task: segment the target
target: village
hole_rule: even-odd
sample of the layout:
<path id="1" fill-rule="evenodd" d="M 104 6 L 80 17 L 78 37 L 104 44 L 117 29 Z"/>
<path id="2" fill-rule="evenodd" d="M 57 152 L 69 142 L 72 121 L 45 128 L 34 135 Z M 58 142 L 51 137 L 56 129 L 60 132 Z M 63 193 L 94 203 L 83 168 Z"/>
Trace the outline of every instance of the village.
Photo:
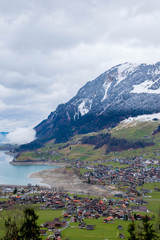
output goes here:
<path id="1" fill-rule="evenodd" d="M 126 228 L 123 232 L 124 222 L 129 222 L 142 219 L 144 215 L 150 215 L 150 220 L 154 220 L 155 216 L 155 212 L 150 210 L 151 209 L 152 199 L 152 193 L 157 193 L 158 199 L 153 199 L 154 201 L 159 199 L 160 187 L 160 168 L 155 160 L 144 160 L 143 157 L 137 157 L 133 159 L 118 159 L 118 158 L 107 160 L 96 160 L 91 163 L 86 161 L 72 160 L 69 165 L 67 158 L 65 162 L 66 166 L 61 168 L 66 172 L 72 170 L 85 184 L 97 187 L 101 192 L 94 196 L 90 193 L 84 196 L 83 192 L 79 192 L 69 191 L 63 187 L 55 187 L 50 188 L 43 186 L 27 184 L 27 186 L 0 186 L 0 215 L 4 212 L 9 212 L 22 206 L 23 207 L 32 207 L 39 211 L 41 215 L 47 211 L 54 213 L 52 218 L 46 216 L 45 221 L 40 221 L 40 232 L 43 239 L 53 239 L 57 240 L 70 238 L 64 238 L 64 232 L 68 229 L 76 229 L 90 231 L 96 231 L 98 223 L 109 224 L 115 225 L 113 224 L 118 221 L 118 225 L 116 227 L 119 240 L 120 239 L 126 239 Z M 109 186 L 113 186 L 118 191 L 109 191 Z M 74 223 L 78 225 L 73 226 Z"/>
<path id="2" fill-rule="evenodd" d="M 160 169 L 156 168 L 149 168 L 148 172 L 147 170 L 142 171 L 135 165 L 132 172 L 130 168 L 115 170 L 110 167 L 105 167 L 100 165 L 94 170 L 94 174 L 90 175 L 87 171 L 84 176 L 87 180 L 90 176 L 90 181 L 98 182 L 98 184 L 103 184 L 110 180 L 113 185 L 120 180 L 128 186 L 122 194 L 118 194 L 109 198 L 103 197 L 76 195 L 65 192 L 64 189 L 51 189 L 39 186 L 34 186 L 30 185 L 21 187 L 15 186 L 1 186 L 0 212 L 13 210 L 20 206 L 37 206 L 42 211 L 50 210 L 56 213 L 61 209 L 61 216 L 58 215 L 51 220 L 49 219 L 41 224 L 40 232 L 44 240 L 53 239 L 58 240 L 63 239 L 63 231 L 67 228 L 69 228 L 71 223 L 78 223 L 77 228 L 89 231 L 94 231 L 96 228 L 96 224 L 89 223 L 92 219 L 99 220 L 105 224 L 110 224 L 117 220 L 123 221 L 129 221 L 141 219 L 146 214 L 150 212 L 147 207 L 148 203 L 149 194 L 153 191 L 143 188 L 143 184 L 147 178 L 155 181 L 159 181 L 158 174 Z M 118 231 L 118 235 L 119 239 L 126 239 L 125 235 L 122 230 L 123 228 L 123 224 L 117 225 Z M 138 181 L 139 178 L 142 188 L 138 191 L 135 186 Z M 160 193 L 160 188 L 156 187 L 153 190 Z M 106 175 L 106 171 L 111 174 Z M 86 218 L 89 222 L 85 223 Z M 154 213 L 151 218 L 152 219 L 154 217 Z M 127 180 L 127 175 L 128 177 L 128 183 Z M 135 184 L 130 184 L 134 182 Z M 137 175 L 136 173 L 137 168 Z"/>
<path id="3" fill-rule="evenodd" d="M 140 157 L 136 157 L 138 158 L 127 160 L 129 159 L 113 159 L 105 161 L 101 161 L 99 160 L 95 161 L 90 164 L 87 162 L 80 162 L 78 161 L 74 163 L 75 170 L 76 169 L 85 169 L 84 174 L 80 174 L 80 176 L 83 180 L 84 181 L 92 184 L 107 185 L 116 185 L 117 187 L 124 186 L 129 186 L 133 188 L 136 188 L 136 186 L 143 186 L 144 183 L 147 183 L 160 182 L 160 168 L 157 161 L 152 160 L 148 160 L 144 161 L 144 159 Z M 116 163 L 117 167 L 113 167 Z"/>

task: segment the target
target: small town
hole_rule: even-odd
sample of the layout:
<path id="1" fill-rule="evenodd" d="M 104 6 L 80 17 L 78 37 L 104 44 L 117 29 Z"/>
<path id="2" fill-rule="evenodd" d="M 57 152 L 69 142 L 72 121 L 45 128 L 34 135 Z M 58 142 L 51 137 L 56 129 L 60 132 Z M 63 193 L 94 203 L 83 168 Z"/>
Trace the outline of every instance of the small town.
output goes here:
<path id="1" fill-rule="evenodd" d="M 48 188 L 37 185 L 33 186 L 29 183 L 28 186 L 1 186 L 0 213 L 13 211 L 21 206 L 31 206 L 37 210 L 42 212 L 49 211 L 54 212 L 54 218 L 49 217 L 46 221 L 40 223 L 40 233 L 43 239 L 53 239 L 57 240 L 70 238 L 64 238 L 65 231 L 67 228 L 76 230 L 79 229 L 93 232 L 96 228 L 96 221 L 108 225 L 118 222 L 116 229 L 118 235 L 118 239 L 126 239 L 126 230 L 124 234 L 124 228 L 123 223 L 141 220 L 146 214 L 152 222 L 155 217 L 155 213 L 149 210 L 152 203 L 152 193 L 160 194 L 160 189 L 159 185 L 160 179 L 160 169 L 153 160 L 146 160 L 145 162 L 140 157 L 129 161 L 125 159 L 113 159 L 109 161 L 108 166 L 105 166 L 105 162 L 97 161 L 97 167 L 94 161 L 93 165 L 82 162 L 75 161 L 73 166 L 74 172 L 79 173 L 78 169 L 85 169 L 84 175 L 80 174 L 79 176 L 82 180 L 90 185 L 95 185 L 107 192 L 99 196 L 93 196 L 89 194 L 85 196 L 82 194 L 69 193 L 63 188 Z M 107 189 L 108 185 L 116 186 L 117 192 L 113 195 L 108 196 Z M 146 184 L 151 184 L 152 188 L 145 188 Z M 118 163 L 120 167 L 113 167 L 114 163 Z"/>
<path id="2" fill-rule="evenodd" d="M 160 30 L 160 0 L 136 0 L 132 1 L 122 0 L 26 0 L 0 0 L 0 137 L 0 240 L 154 240 L 160 240 Z"/>
<path id="3" fill-rule="evenodd" d="M 137 186 L 143 186 L 144 183 L 147 183 L 160 182 L 160 168 L 158 164 L 158 161 L 150 160 L 146 160 L 146 161 L 142 158 L 138 158 L 128 160 L 124 159 L 114 159 L 107 161 L 108 165 L 109 166 L 105 166 L 105 161 L 94 161 L 94 165 L 90 165 L 86 162 L 77 162 L 75 165 L 76 168 L 82 168 L 86 170 L 84 174 L 80 177 L 85 181 L 88 182 L 88 181 L 93 184 L 105 185 L 128 186 L 136 187 Z M 118 163 L 120 167 L 115 167 L 115 168 L 111 165 L 114 163 Z M 95 164 L 96 164 L 98 165 L 96 167 Z M 126 167 L 122 166 L 126 165 Z"/>

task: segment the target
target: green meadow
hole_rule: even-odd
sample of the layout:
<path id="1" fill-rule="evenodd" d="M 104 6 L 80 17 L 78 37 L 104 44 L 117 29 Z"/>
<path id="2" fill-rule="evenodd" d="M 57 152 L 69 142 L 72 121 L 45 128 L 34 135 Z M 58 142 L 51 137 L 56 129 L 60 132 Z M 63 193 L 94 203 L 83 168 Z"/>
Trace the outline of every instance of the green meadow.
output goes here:
<path id="1" fill-rule="evenodd" d="M 54 140 L 47 143 L 44 147 L 37 150 L 33 152 L 26 152 L 21 154 L 17 160 L 22 161 L 26 159 L 39 160 L 44 160 L 51 161 L 62 162 L 67 160 L 67 163 L 71 162 L 75 160 L 83 161 L 87 164 L 98 165 L 97 160 L 103 161 L 103 165 L 111 165 L 115 168 L 120 168 L 128 166 L 126 165 L 122 165 L 116 162 L 109 161 L 110 159 L 117 158 L 125 158 L 130 159 L 139 156 L 143 157 L 144 160 L 149 159 L 158 160 L 158 163 L 152 166 L 159 166 L 160 154 L 160 133 L 153 135 L 152 134 L 159 124 L 159 121 L 154 121 L 150 122 L 141 122 L 133 124 L 128 124 L 127 127 L 120 124 L 116 127 L 110 130 L 112 137 L 119 138 L 124 138 L 128 140 L 135 141 L 141 140 L 148 141 L 153 141 L 154 145 L 149 147 L 134 149 L 130 149 L 125 151 L 117 152 L 112 152 L 106 155 L 105 156 L 106 147 L 104 146 L 98 149 L 94 149 L 94 145 L 81 144 L 80 139 L 87 135 L 79 135 L 75 136 L 68 142 L 59 144 L 55 144 Z M 78 229 L 78 223 L 70 223 L 68 228 L 62 231 L 62 239 L 77 240 L 108 240 L 117 240 L 120 232 L 124 234 L 127 240 L 128 235 L 127 228 L 129 221 L 119 220 L 114 220 L 113 223 L 104 223 L 102 217 L 99 219 L 84 219 L 85 224 L 91 224 L 96 226 L 94 230 Z M 160 192 L 154 190 L 155 187 L 160 188 L 160 183 L 148 183 L 143 185 L 144 188 L 152 190 L 152 192 L 145 195 L 149 196 L 148 198 L 144 198 L 148 203 L 146 206 L 149 211 L 147 214 L 152 217 L 153 215 L 155 216 L 154 223 L 155 223 L 157 218 L 160 211 Z M 52 220 L 56 217 L 60 217 L 62 220 L 62 211 L 57 211 L 48 209 L 44 210 L 40 210 L 38 206 L 35 209 L 37 214 L 39 215 L 38 223 L 39 225 L 47 221 Z M 99 132 L 86 134 L 90 136 L 96 135 L 100 133 L 105 133 L 109 131 L 105 129 Z M 4 234 L 4 222 L 2 218 L 0 218 L 0 226 L 2 230 L 1 233 Z M 88 170 L 81 168 L 79 173 L 83 174 Z M 116 227 L 121 224 L 123 228 L 119 231 Z M 137 187 L 139 191 L 142 187 Z M 71 168 L 72 164 L 71 163 L 70 168 L 71 172 L 72 170 Z M 145 215 L 145 212 L 139 214 Z M 6 213 L 2 211 L 4 215 Z M 49 231 L 48 234 L 52 234 Z M 45 239 L 46 237 L 42 238 Z"/>
<path id="2" fill-rule="evenodd" d="M 143 156 L 144 159 L 151 159 L 160 160 L 160 133 L 153 135 L 152 134 L 159 124 L 159 121 L 153 121 L 151 122 L 138 122 L 135 124 L 130 124 L 126 127 L 120 123 L 117 127 L 113 128 L 110 132 L 112 136 L 119 139 L 122 138 L 132 141 L 136 141 L 141 140 L 145 141 L 154 142 L 155 145 L 142 148 L 135 149 L 131 149 L 119 152 L 112 152 L 108 154 L 105 154 L 106 149 L 105 145 L 104 147 L 98 149 L 94 149 L 94 145 L 83 144 L 82 145 L 80 141 L 82 137 L 87 136 L 93 136 L 102 133 L 107 133 L 108 131 L 107 129 L 97 132 L 91 133 L 84 135 L 79 135 L 75 136 L 69 141 L 65 143 L 55 144 L 53 140 L 48 143 L 43 147 L 35 151 L 30 151 L 22 153 L 17 159 L 17 161 L 23 161 L 27 159 L 35 160 L 40 160 L 53 161 L 60 162 L 65 160 L 69 161 L 76 160 L 84 161 L 93 162 L 99 159 L 99 160 L 106 161 L 115 158 L 133 158 L 139 156 Z"/>

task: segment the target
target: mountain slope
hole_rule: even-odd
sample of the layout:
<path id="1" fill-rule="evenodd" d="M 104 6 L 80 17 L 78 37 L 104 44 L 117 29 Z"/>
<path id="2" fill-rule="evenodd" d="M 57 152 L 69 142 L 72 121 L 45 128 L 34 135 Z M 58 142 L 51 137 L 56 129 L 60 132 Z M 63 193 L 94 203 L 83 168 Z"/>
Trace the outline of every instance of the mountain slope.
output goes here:
<path id="1" fill-rule="evenodd" d="M 153 115 L 149 115 L 143 119 L 138 117 L 138 119 L 136 118 L 129 119 L 121 122 L 114 128 L 112 128 L 109 132 L 106 128 L 100 131 L 82 135 L 77 135 L 73 137 L 70 141 L 63 143 L 55 144 L 54 141 L 50 141 L 41 148 L 37 150 L 24 152 L 17 156 L 16 161 L 20 163 L 27 161 L 41 161 L 62 162 L 66 161 L 67 163 L 72 164 L 72 160 L 81 162 L 85 161 L 89 163 L 88 164 L 99 161 L 106 161 L 106 160 L 119 158 L 120 159 L 128 158 L 129 159 L 133 158 L 140 157 L 144 159 L 160 160 L 160 133 L 153 134 L 158 127 L 160 123 L 160 113 L 159 115 L 158 120 L 151 120 L 151 118 L 155 119 Z M 112 152 L 108 152 L 108 144 L 104 143 L 104 147 L 100 138 L 106 135 L 106 137 L 111 134 L 112 139 L 111 140 L 117 139 L 118 143 L 116 146 L 115 142 L 112 146 Z M 147 143 L 145 146 L 140 145 L 136 147 L 134 149 L 134 144 L 136 142 L 140 144 L 140 142 Z M 85 138 L 89 138 L 92 142 L 88 142 L 84 142 Z M 126 143 L 122 145 L 122 140 L 126 140 Z M 131 148 L 127 143 L 133 143 Z M 97 141 L 93 142 L 93 136 L 96 140 L 97 137 Z M 147 144 L 152 142 L 153 144 L 149 145 Z M 118 146 L 122 146 L 121 147 L 117 149 Z M 109 144 L 114 142 L 112 141 Z"/>
<path id="2" fill-rule="evenodd" d="M 78 91 L 77 95 L 68 102 L 64 104 L 59 105 L 55 111 L 50 114 L 48 118 L 35 127 L 37 140 L 26 146 L 21 146 L 22 149 L 26 147 L 33 148 L 39 147 L 44 143 L 51 139 L 56 139 L 56 142 L 63 142 L 67 140 L 72 136 L 76 134 L 97 131 L 106 127 L 113 127 L 122 120 L 130 116 L 135 116 L 160 112 L 160 62 L 153 65 L 142 64 L 138 65 L 129 63 L 125 63 L 114 67 L 105 72 L 94 80 L 89 82 Z"/>

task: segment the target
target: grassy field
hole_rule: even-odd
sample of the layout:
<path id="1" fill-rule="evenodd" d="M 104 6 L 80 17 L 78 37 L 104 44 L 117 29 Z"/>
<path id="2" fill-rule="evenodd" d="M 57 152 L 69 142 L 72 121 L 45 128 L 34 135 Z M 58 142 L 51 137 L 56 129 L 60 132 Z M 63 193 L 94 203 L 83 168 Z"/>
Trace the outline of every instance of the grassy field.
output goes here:
<path id="1" fill-rule="evenodd" d="M 129 140 L 135 140 L 133 141 L 145 139 L 153 139 L 152 132 L 153 134 L 154 129 L 158 128 L 159 122 L 137 122 L 139 123 L 128 125 L 127 127 L 120 124 L 117 127 L 113 128 L 111 132 L 113 137 L 120 138 L 125 138 Z"/>
<path id="2" fill-rule="evenodd" d="M 66 239 L 67 238 L 70 240 L 83 240 L 81 239 L 88 240 L 90 239 L 95 240 L 103 240 L 107 239 L 109 240 L 113 240 L 120 239 L 116 236 L 118 236 L 120 231 L 122 233 L 126 236 L 128 235 L 127 230 L 128 223 L 127 221 L 123 221 L 123 224 L 121 220 L 116 220 L 112 223 L 104 223 L 103 220 L 105 218 L 102 218 L 97 220 L 93 219 L 86 219 L 83 221 L 87 224 L 91 224 L 96 226 L 95 227 L 94 230 L 79 229 L 78 227 L 78 223 L 74 223 L 70 224 L 71 227 L 63 231 L 62 235 L 62 239 Z M 123 229 L 119 231 L 117 228 L 119 225 L 123 225 L 123 228 Z"/>
<path id="3" fill-rule="evenodd" d="M 68 142 L 59 144 L 54 144 L 54 139 L 48 143 L 42 148 L 37 151 L 31 152 L 27 152 L 23 153 L 19 156 L 17 160 L 22 161 L 28 159 L 37 160 L 60 161 L 64 161 L 64 159 L 68 159 L 68 161 L 76 160 L 92 162 L 96 161 L 97 159 L 102 160 L 107 160 L 115 158 L 133 158 L 137 156 L 143 156 L 144 159 L 153 159 L 160 160 L 160 134 L 152 135 L 153 131 L 154 131 L 160 123 L 157 121 L 153 121 L 151 122 L 140 122 L 135 124 L 131 124 L 127 125 L 127 127 L 120 124 L 116 127 L 111 130 L 112 137 L 120 138 L 124 138 L 133 141 L 142 140 L 149 141 L 153 141 L 154 145 L 149 147 L 134 149 L 130 149 L 125 151 L 117 152 L 112 152 L 106 155 L 105 154 L 106 148 L 104 145 L 102 148 L 94 150 L 94 145 L 81 144 L 79 141 L 82 137 L 90 135 L 91 136 L 96 135 L 101 133 L 105 133 L 109 130 L 105 129 L 96 133 L 92 133 L 84 135 L 78 135 L 73 137 L 73 139 Z"/>
<path id="4" fill-rule="evenodd" d="M 160 134 L 152 135 L 153 132 L 157 127 L 160 123 L 155 121 L 156 122 L 146 122 L 135 124 L 130 124 L 126 127 L 121 124 L 111 130 L 112 137 L 121 138 L 125 138 L 129 140 L 135 141 L 139 140 L 152 141 L 155 143 L 154 146 L 147 147 L 139 149 L 131 149 L 126 151 L 116 152 L 112 152 L 106 155 L 105 154 L 105 146 L 99 149 L 95 150 L 93 145 L 83 145 L 78 141 L 85 135 L 79 135 L 75 136 L 72 140 L 66 143 L 54 144 L 54 140 L 51 141 L 44 146 L 44 147 L 33 152 L 26 152 L 21 154 L 17 160 L 22 161 L 28 159 L 36 160 L 63 161 L 67 159 L 68 163 L 73 160 L 87 161 L 87 164 L 99 164 L 95 161 L 100 160 L 105 160 L 104 165 L 111 165 L 115 168 L 125 167 L 128 165 L 122 165 L 116 162 L 109 162 L 110 159 L 117 158 L 126 158 L 130 159 L 139 156 L 143 156 L 144 159 L 149 159 L 160 160 Z M 95 230 L 78 229 L 78 223 L 71 223 L 69 227 L 62 232 L 62 239 L 64 240 L 68 238 L 70 240 L 90 240 L 117 240 L 119 232 L 123 233 L 127 237 L 128 235 L 127 228 L 129 221 L 118 220 L 114 220 L 114 222 L 108 224 L 103 222 L 104 217 L 97 220 L 93 219 L 85 219 L 86 224 L 91 224 L 95 225 Z M 157 217 L 160 207 L 160 192 L 154 190 L 155 186 L 156 187 L 160 188 L 160 183 L 143 184 L 143 188 L 146 188 L 152 190 L 152 192 L 146 195 L 152 196 L 149 198 L 144 198 L 148 203 L 146 206 L 149 211 L 148 215 Z M 44 210 L 40 210 L 39 205 L 35 205 L 35 212 L 39 215 L 38 223 L 39 225 L 47 221 L 53 220 L 55 217 L 62 218 L 62 210 L 58 211 L 53 210 L 49 209 Z M 3 217 L 9 213 L 3 210 L 0 214 L 0 236 L 4 234 L 4 221 Z M 105 129 L 97 133 L 86 134 L 92 136 L 101 133 L 105 133 L 109 130 Z M 79 173 L 83 174 L 88 170 L 81 168 Z M 122 225 L 123 229 L 119 231 L 117 228 L 118 225 Z M 142 187 L 138 187 L 139 191 Z M 144 215 L 147 213 L 139 213 Z M 48 232 L 49 235 L 53 232 Z M 43 237 L 44 240 L 47 237 Z"/>
<path id="5" fill-rule="evenodd" d="M 91 239 L 94 240 L 115 240 L 119 239 L 118 237 L 119 233 L 123 233 L 127 238 L 128 235 L 127 228 L 130 221 L 118 220 L 114 219 L 113 223 L 103 223 L 104 217 L 99 218 L 101 219 L 84 219 L 85 224 L 90 224 L 95 225 L 95 226 L 94 230 L 79 229 L 78 227 L 78 223 L 70 223 L 68 228 L 62 231 L 62 240 L 64 240 L 68 238 L 70 240 L 82 240 L 80 239 L 87 240 Z M 160 183 L 152 183 L 150 184 L 146 184 L 142 187 L 148 189 L 153 190 L 152 193 L 146 194 L 151 196 L 151 198 L 144 198 L 148 203 L 146 206 L 149 211 L 148 215 L 152 217 L 154 215 L 157 219 L 158 213 L 160 210 L 160 192 L 154 190 L 155 187 L 160 187 Z M 40 225 L 45 222 L 53 220 L 56 216 L 62 220 L 63 219 L 62 212 L 65 210 L 54 210 L 50 209 L 40 210 L 40 204 L 30 206 L 35 209 L 36 213 L 39 217 L 37 224 Z M 19 220 L 22 213 L 22 212 L 25 207 L 26 206 L 19 206 L 15 209 L 17 210 L 4 211 L 0 212 L 0 237 L 2 237 L 5 233 L 4 224 L 4 220 L 8 215 L 13 216 L 18 216 Z M 123 227 L 121 231 L 117 229 L 118 225 L 120 225 Z M 147 215 L 146 214 L 145 212 L 139 212 L 139 214 L 143 215 Z M 53 234 L 49 230 L 48 235 Z M 46 238 L 47 237 L 43 237 L 43 240 Z M 92 198 L 94 197 L 93 195 Z"/>

